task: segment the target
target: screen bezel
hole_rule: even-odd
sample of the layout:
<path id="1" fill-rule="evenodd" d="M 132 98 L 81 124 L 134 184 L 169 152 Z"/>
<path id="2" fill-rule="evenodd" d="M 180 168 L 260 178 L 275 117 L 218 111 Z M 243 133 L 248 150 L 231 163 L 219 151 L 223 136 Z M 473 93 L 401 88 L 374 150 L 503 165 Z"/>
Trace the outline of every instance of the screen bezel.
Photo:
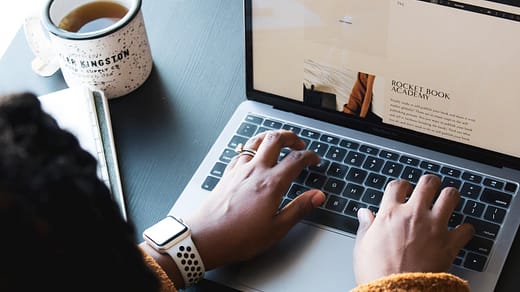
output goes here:
<path id="1" fill-rule="evenodd" d="M 414 131 L 401 128 L 387 124 L 379 124 L 335 111 L 309 107 L 300 102 L 288 98 L 254 89 L 254 80 L 253 47 L 252 0 L 244 0 L 245 41 L 246 79 L 246 93 L 248 99 L 272 105 L 276 108 L 345 127 L 369 133 L 424 148 L 475 161 L 497 167 L 505 167 L 520 170 L 520 158 L 477 147 Z"/>

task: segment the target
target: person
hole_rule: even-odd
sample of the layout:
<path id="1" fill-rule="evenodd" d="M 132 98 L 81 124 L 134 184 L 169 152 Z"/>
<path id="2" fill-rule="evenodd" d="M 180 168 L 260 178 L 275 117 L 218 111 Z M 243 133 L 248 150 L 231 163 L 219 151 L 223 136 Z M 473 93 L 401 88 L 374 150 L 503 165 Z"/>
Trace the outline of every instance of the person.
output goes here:
<path id="1" fill-rule="evenodd" d="M 0 247 L 3 254 L 0 263 L 0 291 L 27 291 L 31 290 L 62 291 L 175 291 L 186 287 L 178 267 L 169 256 L 158 252 L 145 242 L 136 242 L 133 224 L 124 220 L 104 183 L 96 175 L 96 160 L 83 149 L 72 134 L 60 128 L 52 117 L 42 111 L 40 103 L 34 95 L 26 93 L 0 97 L 0 226 L 3 236 Z M 199 252 L 207 270 L 249 259 L 260 254 L 284 237 L 287 231 L 327 198 L 320 190 L 309 190 L 280 210 L 279 206 L 282 196 L 304 167 L 319 163 L 320 158 L 314 153 L 305 149 L 304 142 L 290 131 L 269 131 L 255 136 L 246 143 L 247 155 L 236 155 L 226 169 L 222 179 L 198 211 L 184 221 L 192 228 L 192 239 Z M 407 181 L 397 180 L 388 183 L 377 217 L 364 208 L 358 214 L 360 223 L 354 253 L 354 269 L 358 285 L 353 291 L 383 291 L 400 290 L 429 291 L 469 291 L 468 284 L 463 280 L 446 272 L 457 253 L 472 236 L 473 228 L 466 223 L 448 231 L 447 221 L 460 196 L 454 188 L 445 188 L 434 202 L 440 183 L 436 175 L 423 176 L 413 190 Z M 276 162 L 280 151 L 284 146 L 293 149 L 280 163 Z"/>
<path id="2" fill-rule="evenodd" d="M 377 114 L 373 111 L 374 95 L 374 84 L 376 76 L 374 75 L 362 72 L 358 72 L 356 80 L 350 94 L 349 99 L 343 106 L 342 112 L 351 115 L 375 122 L 382 122 L 382 118 Z"/>

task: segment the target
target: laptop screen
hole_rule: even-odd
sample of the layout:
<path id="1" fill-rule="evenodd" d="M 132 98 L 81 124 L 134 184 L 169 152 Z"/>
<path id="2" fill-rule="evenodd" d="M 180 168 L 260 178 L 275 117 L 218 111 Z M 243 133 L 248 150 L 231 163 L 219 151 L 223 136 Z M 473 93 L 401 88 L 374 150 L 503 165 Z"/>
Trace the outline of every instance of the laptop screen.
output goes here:
<path id="1" fill-rule="evenodd" d="M 513 0 L 482 1 L 402 0 L 385 1 L 373 0 L 252 0 L 246 4 L 246 13 L 252 16 L 246 26 L 248 73 L 248 95 L 283 108 L 385 135 L 431 148 L 438 145 L 445 151 L 471 158 L 486 157 L 491 160 L 498 157 L 503 165 L 519 168 L 520 162 L 520 4 Z"/>

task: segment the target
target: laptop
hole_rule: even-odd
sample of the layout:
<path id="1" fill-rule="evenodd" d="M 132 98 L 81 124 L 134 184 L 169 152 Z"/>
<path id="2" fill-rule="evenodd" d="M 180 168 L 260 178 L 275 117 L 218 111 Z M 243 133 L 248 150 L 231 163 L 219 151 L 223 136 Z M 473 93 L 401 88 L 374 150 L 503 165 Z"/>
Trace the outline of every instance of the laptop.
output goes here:
<path id="1" fill-rule="evenodd" d="M 443 186 L 452 186 L 461 190 L 461 200 L 450 219 L 449 228 L 466 221 L 475 225 L 476 235 L 457 256 L 449 271 L 469 281 L 472 291 L 493 291 L 520 223 L 520 81 L 519 34 L 520 30 L 520 3 L 510 0 L 483 1 L 403 0 L 390 1 L 368 0 L 245 0 L 244 4 L 247 99 L 237 109 L 171 210 L 171 214 L 183 217 L 194 211 L 218 182 L 226 165 L 235 154 L 236 145 L 263 131 L 274 129 L 294 130 L 306 143 L 307 147 L 323 157 L 319 165 L 307 168 L 293 183 L 281 202 L 281 207 L 308 188 L 321 188 L 327 196 L 327 201 L 305 220 L 297 224 L 281 242 L 255 259 L 207 272 L 206 278 L 242 291 L 345 291 L 356 286 L 352 264 L 352 255 L 358 222 L 355 215 L 358 208 L 366 207 L 377 213 L 385 185 L 395 178 L 403 178 L 415 183 L 422 174 L 433 173 L 441 177 Z"/>

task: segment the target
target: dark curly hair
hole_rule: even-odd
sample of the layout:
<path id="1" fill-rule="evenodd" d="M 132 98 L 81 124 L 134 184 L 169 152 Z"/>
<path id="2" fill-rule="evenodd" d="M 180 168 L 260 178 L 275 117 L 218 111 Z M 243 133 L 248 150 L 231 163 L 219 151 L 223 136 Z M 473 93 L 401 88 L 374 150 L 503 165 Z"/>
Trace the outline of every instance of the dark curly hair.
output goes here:
<path id="1" fill-rule="evenodd" d="M 142 254 L 134 240 L 135 228 L 124 220 L 107 187 L 96 175 L 96 160 L 87 152 L 81 148 L 75 136 L 59 127 L 54 119 L 42 110 L 40 102 L 32 93 L 0 96 L 0 230 L 2 234 L 0 242 L 0 291 L 159 291 L 159 282 L 153 273 L 145 265 Z"/>

